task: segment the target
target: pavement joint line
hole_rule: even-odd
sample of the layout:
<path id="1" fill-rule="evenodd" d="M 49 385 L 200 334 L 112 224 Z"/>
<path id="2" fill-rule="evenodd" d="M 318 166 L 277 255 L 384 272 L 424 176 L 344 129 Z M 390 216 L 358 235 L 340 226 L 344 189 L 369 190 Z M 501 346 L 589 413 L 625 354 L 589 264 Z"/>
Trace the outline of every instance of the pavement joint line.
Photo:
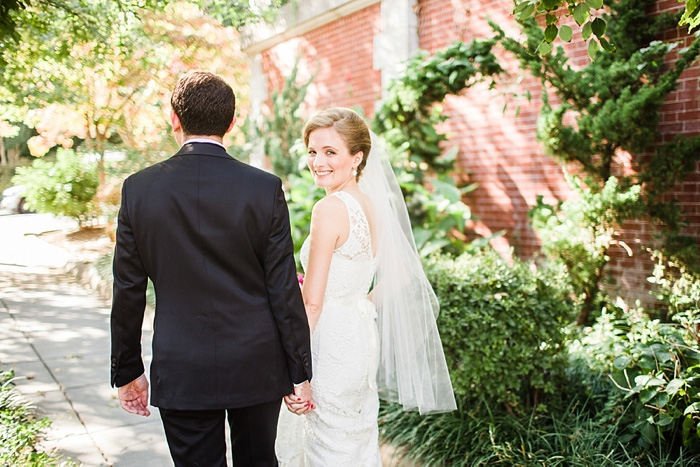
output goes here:
<path id="1" fill-rule="evenodd" d="M 63 396 L 68 403 L 73 413 L 79 421 L 83 428 L 102 458 L 103 458 L 107 465 L 112 465 L 107 455 L 98 444 L 93 437 L 81 415 L 76 409 L 72 400 L 67 393 L 66 388 L 60 383 L 47 363 L 38 351 L 31 340 L 27 332 L 22 329 L 18 325 L 16 316 L 12 313 L 10 309 L 1 297 L 0 301 L 8 312 L 13 320 L 16 327 L 29 345 L 54 382 L 58 387 Z"/>

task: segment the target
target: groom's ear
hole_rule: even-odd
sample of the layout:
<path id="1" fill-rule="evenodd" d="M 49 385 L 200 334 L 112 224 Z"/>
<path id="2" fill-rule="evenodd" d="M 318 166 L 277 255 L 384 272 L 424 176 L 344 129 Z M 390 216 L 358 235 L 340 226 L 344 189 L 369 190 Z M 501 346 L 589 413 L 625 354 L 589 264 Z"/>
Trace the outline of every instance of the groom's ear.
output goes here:
<path id="1" fill-rule="evenodd" d="M 175 132 L 182 130 L 181 123 L 179 118 L 173 109 L 172 111 L 171 109 L 171 113 L 170 117 L 171 121 L 172 129 Z"/>
<path id="2" fill-rule="evenodd" d="M 236 117 L 234 116 L 227 130 L 226 129 L 226 133 L 230 132 L 233 128 L 236 122 Z"/>

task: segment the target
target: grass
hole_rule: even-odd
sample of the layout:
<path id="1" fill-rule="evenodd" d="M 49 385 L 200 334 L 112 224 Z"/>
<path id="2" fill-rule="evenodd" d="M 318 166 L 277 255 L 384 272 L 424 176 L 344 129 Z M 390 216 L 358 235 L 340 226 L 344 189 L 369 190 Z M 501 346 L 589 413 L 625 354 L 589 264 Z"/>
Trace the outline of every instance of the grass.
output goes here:
<path id="1" fill-rule="evenodd" d="M 626 444 L 621 442 L 620 416 L 617 422 L 601 423 L 588 403 L 573 402 L 566 408 L 551 415 L 532 415 L 522 418 L 503 411 L 492 411 L 482 402 L 452 413 L 422 416 L 415 412 L 407 412 L 395 404 L 383 405 L 380 411 L 380 433 L 383 439 L 404 448 L 407 457 L 426 466 L 479 466 L 483 465 L 569 467 L 645 466 L 674 467 L 698 465 L 700 456 L 687 454 L 682 451 L 674 453 L 644 451 L 634 443 Z"/>

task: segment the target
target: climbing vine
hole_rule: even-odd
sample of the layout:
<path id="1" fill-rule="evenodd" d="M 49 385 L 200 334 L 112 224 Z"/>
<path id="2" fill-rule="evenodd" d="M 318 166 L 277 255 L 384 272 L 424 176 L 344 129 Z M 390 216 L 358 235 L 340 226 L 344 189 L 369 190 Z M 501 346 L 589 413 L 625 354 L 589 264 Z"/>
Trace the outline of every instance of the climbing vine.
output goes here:
<path id="1" fill-rule="evenodd" d="M 455 253 L 478 248 L 487 243 L 489 238 L 466 243 L 465 224 L 472 216 L 469 208 L 462 200 L 463 195 L 477 188 L 476 184 L 465 185 L 456 182 L 454 175 L 458 146 L 446 150 L 447 137 L 436 129 L 447 117 L 441 113 L 440 103 L 449 95 L 457 94 L 478 82 L 488 79 L 492 80 L 503 71 L 492 51 L 496 40 L 477 40 L 470 43 L 456 42 L 432 56 L 422 52 L 413 57 L 407 64 L 405 73 L 391 83 L 382 105 L 375 114 L 373 125 L 374 131 L 381 135 L 398 155 L 393 163 L 409 208 L 413 230 L 419 249 L 425 254 L 438 250 Z"/>
<path id="2" fill-rule="evenodd" d="M 456 94 L 485 79 L 492 78 L 503 72 L 492 49 L 497 41 L 492 40 L 476 40 L 471 43 L 456 42 L 430 56 L 424 51 L 416 55 L 408 62 L 404 75 L 392 82 L 388 89 L 386 97 L 374 117 L 374 130 L 396 148 L 400 148 L 406 151 L 410 160 L 416 163 L 425 162 L 434 170 L 443 172 L 452 168 L 452 161 L 440 160 L 444 150 L 443 143 L 447 141 L 447 137 L 436 130 L 438 124 L 446 119 L 435 104 L 441 103 L 447 95 Z"/>

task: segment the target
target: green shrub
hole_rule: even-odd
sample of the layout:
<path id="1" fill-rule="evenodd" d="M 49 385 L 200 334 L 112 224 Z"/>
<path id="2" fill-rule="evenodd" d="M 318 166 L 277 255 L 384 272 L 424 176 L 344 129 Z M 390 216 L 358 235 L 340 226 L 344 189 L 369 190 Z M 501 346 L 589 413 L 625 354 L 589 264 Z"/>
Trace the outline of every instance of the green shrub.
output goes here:
<path id="1" fill-rule="evenodd" d="M 31 165 L 31 160 L 23 157 L 19 159 L 19 163 L 17 166 L 11 165 L 4 166 L 0 166 L 0 193 L 5 189 L 12 186 L 12 179 L 16 172 L 16 168 L 18 167 Z"/>
<path id="2" fill-rule="evenodd" d="M 660 303 L 651 311 L 636 309 L 613 313 L 604 312 L 592 327 L 585 329 L 581 338 L 571 346 L 572 367 L 580 367 L 592 374 L 601 374 L 609 377 L 608 399 L 599 416 L 600 420 L 617 418 L 621 404 L 630 407 L 620 424 L 624 427 L 621 442 L 633 441 L 642 448 L 653 448 L 661 452 L 674 452 L 681 447 L 690 454 L 700 457 L 700 328 L 700 276 L 686 268 L 682 262 L 677 263 L 657 252 L 653 255 L 658 261 L 649 282 L 656 284 L 654 294 Z"/>
<path id="3" fill-rule="evenodd" d="M 531 270 L 529 265 L 516 259 L 512 266 L 505 263 L 495 251 L 485 249 L 475 254 L 456 257 L 436 256 L 426 262 L 426 271 L 440 301 L 441 309 L 438 324 L 456 395 L 465 404 L 484 402 L 504 406 L 516 413 L 525 413 L 526 409 L 545 402 L 545 396 L 555 393 L 564 376 L 566 365 L 566 328 L 574 317 L 573 310 L 559 271 L 544 272 Z"/>
<path id="4" fill-rule="evenodd" d="M 537 198 L 537 203 L 529 213 L 532 223 L 542 242 L 542 252 L 549 258 L 564 264 L 575 293 L 581 304 L 581 308 L 577 320 L 578 325 L 590 324 L 592 312 L 602 309 L 607 299 L 605 292 L 601 286 L 605 281 L 606 266 L 609 261 L 609 252 L 614 245 L 632 251 L 618 239 L 618 231 L 623 221 L 639 215 L 641 205 L 639 199 L 640 187 L 636 185 L 626 189 L 620 186 L 616 177 L 610 177 L 602 188 L 586 188 L 579 178 L 565 174 L 575 196 L 555 206 L 544 203 L 541 196 Z"/>
<path id="5" fill-rule="evenodd" d="M 611 382 L 606 406 L 599 415 L 600 420 L 621 419 L 621 443 L 632 442 L 642 448 L 654 448 L 661 452 L 672 451 L 682 445 L 687 452 L 700 455 L 700 435 L 698 431 L 700 418 L 700 350 L 696 336 L 687 328 L 674 323 L 664 323 L 657 319 L 651 319 L 640 310 L 634 310 L 623 314 L 622 318 L 617 318 L 611 313 L 604 312 L 594 325 L 586 330 L 580 340 L 571 346 L 572 366 L 581 366 L 591 373 L 607 375 Z M 619 408 L 625 405 L 630 407 L 622 417 Z"/>
<path id="6" fill-rule="evenodd" d="M 59 149 L 55 163 L 39 159 L 35 160 L 31 167 L 17 167 L 17 174 L 13 178 L 13 183 L 25 185 L 27 189 L 26 198 L 28 207 L 34 209 L 38 212 L 58 214 L 76 218 L 81 226 L 93 215 L 95 207 L 93 200 L 99 184 L 97 168 L 94 164 L 85 163 L 82 155 L 66 149 Z"/>
<path id="7" fill-rule="evenodd" d="M 673 257 L 668 258 L 660 252 L 652 252 L 652 257 L 657 260 L 652 275 L 647 281 L 657 285 L 652 293 L 664 306 L 659 314 L 663 320 L 670 318 L 684 325 L 688 330 L 696 335 L 700 330 L 695 330 L 695 322 L 700 319 L 700 273 L 689 268 L 684 261 L 678 261 Z"/>
<path id="8" fill-rule="evenodd" d="M 49 420 L 45 418 L 38 420 L 32 414 L 31 407 L 12 387 L 13 371 L 0 372 L 0 466 L 11 466 L 30 465 L 34 466 L 55 465 L 51 462 L 51 458 L 48 454 L 37 451 L 36 446 L 40 432 L 50 424 Z"/>

